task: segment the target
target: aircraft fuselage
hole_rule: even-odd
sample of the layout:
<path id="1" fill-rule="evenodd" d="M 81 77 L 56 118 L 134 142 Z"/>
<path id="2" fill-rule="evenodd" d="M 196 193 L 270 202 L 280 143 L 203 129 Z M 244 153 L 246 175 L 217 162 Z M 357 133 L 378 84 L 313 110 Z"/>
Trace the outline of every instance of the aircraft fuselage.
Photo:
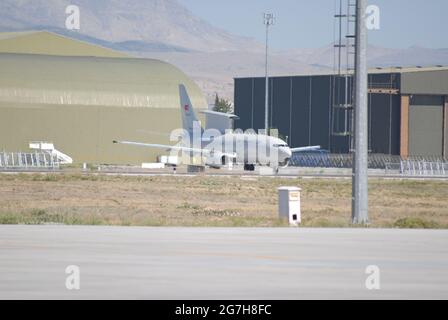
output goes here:
<path id="1" fill-rule="evenodd" d="M 204 148 L 211 151 L 206 161 L 206 165 L 217 166 L 221 166 L 231 161 L 235 163 L 247 165 L 268 165 L 273 167 L 286 166 L 292 154 L 291 150 L 285 141 L 275 137 L 259 134 L 235 133 L 228 133 L 215 137 L 211 142 L 205 143 Z M 221 153 L 234 154 L 236 158 L 229 159 Z"/>

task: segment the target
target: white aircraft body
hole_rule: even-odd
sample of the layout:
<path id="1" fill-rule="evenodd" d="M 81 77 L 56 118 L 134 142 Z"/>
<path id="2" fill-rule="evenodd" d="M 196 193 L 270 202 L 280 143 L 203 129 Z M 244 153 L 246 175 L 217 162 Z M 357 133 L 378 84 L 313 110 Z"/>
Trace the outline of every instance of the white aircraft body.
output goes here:
<path id="1" fill-rule="evenodd" d="M 253 171 L 256 165 L 265 165 L 270 166 L 276 170 L 280 167 L 287 166 L 293 152 L 320 149 L 320 146 L 315 146 L 295 148 L 290 148 L 286 142 L 279 138 L 263 134 L 258 134 L 254 131 L 250 133 L 227 132 L 223 134 L 216 130 L 216 132 L 204 132 L 198 120 L 184 85 L 179 85 L 179 89 L 181 112 L 183 127 L 180 144 L 174 146 L 170 145 L 157 144 L 126 141 L 112 141 L 115 143 L 146 147 L 166 149 L 176 153 L 180 151 L 188 153 L 194 156 L 200 156 L 203 164 L 211 167 L 218 168 L 226 166 L 230 162 L 244 165 L 244 170 Z M 221 115 L 228 116 L 226 113 Z"/>

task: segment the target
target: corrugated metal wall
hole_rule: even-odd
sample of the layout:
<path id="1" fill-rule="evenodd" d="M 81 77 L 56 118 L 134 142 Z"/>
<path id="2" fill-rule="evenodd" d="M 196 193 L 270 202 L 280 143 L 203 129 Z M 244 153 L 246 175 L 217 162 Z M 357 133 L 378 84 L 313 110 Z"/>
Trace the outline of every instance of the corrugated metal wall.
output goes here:
<path id="1" fill-rule="evenodd" d="M 280 135 L 289 137 L 288 142 L 293 147 L 312 145 L 319 145 L 335 153 L 349 153 L 350 139 L 346 136 L 332 136 L 333 120 L 342 125 L 342 117 L 338 120 L 332 110 L 333 103 L 342 103 L 342 97 L 345 90 L 345 82 L 328 75 L 315 76 L 274 77 L 270 79 L 270 119 L 271 127 L 278 128 Z M 369 148 L 373 153 L 399 154 L 400 146 L 400 95 L 380 94 L 369 94 L 369 134 Z M 235 112 L 240 118 L 235 124 L 236 128 L 245 130 L 251 128 L 257 130 L 264 127 L 264 110 L 265 82 L 264 78 L 237 78 L 235 82 Z M 399 88 L 400 78 L 398 74 L 374 74 L 369 76 L 369 82 L 378 86 L 384 86 L 392 88 Z M 336 86 L 332 85 L 336 82 Z"/>
<path id="2" fill-rule="evenodd" d="M 415 95 L 411 97 L 409 115 L 409 152 L 411 155 L 430 156 L 443 156 L 443 143 L 444 110 L 444 100 L 442 96 Z"/>
<path id="3" fill-rule="evenodd" d="M 396 94 L 376 93 L 369 93 L 369 152 L 376 153 L 398 155 L 400 154 L 400 127 L 401 109 L 400 111 L 401 100 L 400 95 Z M 400 89 L 401 76 L 397 73 L 387 73 L 383 74 L 369 74 L 369 88 L 376 89 Z"/>
<path id="4" fill-rule="evenodd" d="M 369 94 L 369 151 L 373 153 L 377 153 L 397 155 L 400 153 L 400 95 L 382 94 Z"/>
<path id="5" fill-rule="evenodd" d="M 140 164 L 144 162 L 154 162 L 157 154 L 167 154 L 163 149 L 144 148 L 113 144 L 112 141 L 117 139 L 124 140 L 170 144 L 169 135 L 172 129 L 181 126 L 179 111 L 175 109 L 129 108 L 86 106 L 53 106 L 37 104 L 33 106 L 10 106 L 0 105 L 0 150 L 15 151 L 27 151 L 29 141 L 52 141 L 57 149 L 71 156 L 76 163 L 127 164 Z"/>
<path id="6" fill-rule="evenodd" d="M 448 70 L 441 70 L 437 71 L 426 71 L 406 72 L 402 74 L 402 85 L 401 90 L 402 94 L 412 94 L 435 95 L 444 95 L 448 94 Z"/>

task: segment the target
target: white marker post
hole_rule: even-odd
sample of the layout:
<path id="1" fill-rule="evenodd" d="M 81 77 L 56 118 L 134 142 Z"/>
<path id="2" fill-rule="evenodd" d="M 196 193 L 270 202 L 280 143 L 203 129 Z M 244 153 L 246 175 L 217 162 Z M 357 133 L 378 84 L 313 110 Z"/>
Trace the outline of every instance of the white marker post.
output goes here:
<path id="1" fill-rule="evenodd" d="M 301 221 L 301 212 L 300 193 L 301 189 L 297 187 L 278 187 L 279 199 L 279 218 L 284 219 L 288 219 L 289 224 L 292 226 L 298 226 Z"/>

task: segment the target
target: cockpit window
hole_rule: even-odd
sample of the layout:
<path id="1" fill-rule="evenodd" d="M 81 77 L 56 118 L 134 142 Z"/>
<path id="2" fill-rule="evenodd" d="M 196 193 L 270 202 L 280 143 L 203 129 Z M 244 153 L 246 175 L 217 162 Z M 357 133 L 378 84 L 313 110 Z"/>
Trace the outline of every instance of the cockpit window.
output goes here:
<path id="1" fill-rule="evenodd" d="M 277 147 L 286 147 L 289 145 L 285 144 L 275 144 L 272 146 Z"/>

